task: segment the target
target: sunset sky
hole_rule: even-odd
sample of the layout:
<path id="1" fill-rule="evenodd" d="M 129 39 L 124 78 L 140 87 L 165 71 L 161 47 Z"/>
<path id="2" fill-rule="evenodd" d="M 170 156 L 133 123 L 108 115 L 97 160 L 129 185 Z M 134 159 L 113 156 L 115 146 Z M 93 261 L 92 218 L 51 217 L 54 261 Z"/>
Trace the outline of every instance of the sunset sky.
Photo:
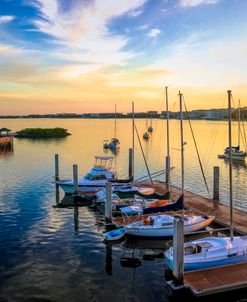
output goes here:
<path id="1" fill-rule="evenodd" d="M 115 102 L 120 112 L 130 112 L 131 100 L 135 101 L 136 111 L 155 110 L 164 97 L 164 86 L 168 85 L 171 102 L 175 102 L 179 89 L 184 93 L 189 109 L 213 108 L 226 107 L 226 89 L 232 89 L 234 98 L 240 98 L 243 105 L 247 106 L 247 0 L 0 0 L 0 101 L 1 107 L 0 114 L 18 114 L 72 112 L 76 113 L 113 111 Z"/>

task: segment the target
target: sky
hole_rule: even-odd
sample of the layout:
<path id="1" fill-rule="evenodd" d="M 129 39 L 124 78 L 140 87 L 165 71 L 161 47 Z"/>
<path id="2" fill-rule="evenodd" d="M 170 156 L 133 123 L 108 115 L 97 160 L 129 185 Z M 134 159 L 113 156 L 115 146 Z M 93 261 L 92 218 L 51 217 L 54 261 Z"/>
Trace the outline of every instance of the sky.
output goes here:
<path id="1" fill-rule="evenodd" d="M 247 0 L 0 0 L 0 115 L 70 112 L 75 113 L 98 112 L 113 112 L 115 103 L 119 112 L 131 112 L 131 101 L 135 102 L 136 111 L 155 110 L 164 100 L 164 87 L 169 86 L 169 102 L 173 104 L 177 99 L 179 90 L 183 93 L 189 110 L 227 107 L 227 90 L 231 88 L 234 99 L 241 99 L 242 106 L 247 106 Z"/>

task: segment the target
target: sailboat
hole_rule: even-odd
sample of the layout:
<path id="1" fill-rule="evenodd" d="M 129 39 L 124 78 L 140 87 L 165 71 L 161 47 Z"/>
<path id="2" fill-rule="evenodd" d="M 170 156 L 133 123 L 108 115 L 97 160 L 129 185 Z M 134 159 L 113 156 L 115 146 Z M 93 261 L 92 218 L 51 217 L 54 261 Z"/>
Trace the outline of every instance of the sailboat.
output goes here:
<path id="1" fill-rule="evenodd" d="M 231 123 L 231 92 L 229 89 L 228 93 L 229 129 L 229 151 L 230 149 L 229 157 L 230 161 L 229 168 L 229 179 L 230 201 L 230 237 L 224 237 L 220 238 L 216 237 L 207 237 L 202 239 L 189 242 L 185 243 L 184 248 L 184 270 L 194 270 L 198 269 L 216 267 L 229 264 L 245 262 L 247 261 L 247 236 L 241 236 L 237 237 L 233 236 L 233 211 L 232 188 L 232 158 Z M 164 253 L 166 264 L 172 271 L 173 267 L 173 247 L 171 247 Z"/>
<path id="2" fill-rule="evenodd" d="M 119 148 L 120 146 L 120 142 L 118 138 L 116 137 L 117 127 L 117 120 L 116 105 L 115 106 L 115 113 L 114 130 L 114 136 L 109 143 L 105 140 L 103 144 L 103 146 L 106 150 L 108 148 L 114 151 L 115 150 Z"/>
<path id="3" fill-rule="evenodd" d="M 151 124 L 148 128 L 148 132 L 151 132 L 149 133 L 153 132 L 152 122 L 152 118 L 151 120 Z"/>
<path id="4" fill-rule="evenodd" d="M 173 222 L 175 217 L 171 215 L 162 214 L 164 215 L 150 216 L 146 220 L 131 223 L 124 226 L 127 235 L 142 237 L 155 238 L 164 237 L 168 237 L 173 235 L 174 226 Z M 184 218 L 184 232 L 187 233 L 200 230 L 206 227 L 213 221 L 215 217 L 211 215 L 185 215 Z M 180 103 L 180 122 L 181 144 L 181 160 L 182 182 L 182 188 L 181 201 L 184 197 L 184 146 L 185 144 L 183 138 L 183 123 L 182 100 L 182 95 L 179 91 Z"/>
<path id="5" fill-rule="evenodd" d="M 247 154 L 245 151 L 241 151 L 240 148 L 240 135 L 241 131 L 240 126 L 240 120 L 241 116 L 240 107 L 240 102 L 239 100 L 238 115 L 238 145 L 236 146 L 232 146 L 230 150 L 230 147 L 225 148 L 224 153 L 225 154 L 218 155 L 219 158 L 228 159 L 230 158 L 230 152 L 231 150 L 231 153 L 232 159 L 237 160 L 245 160 L 245 158 Z"/>

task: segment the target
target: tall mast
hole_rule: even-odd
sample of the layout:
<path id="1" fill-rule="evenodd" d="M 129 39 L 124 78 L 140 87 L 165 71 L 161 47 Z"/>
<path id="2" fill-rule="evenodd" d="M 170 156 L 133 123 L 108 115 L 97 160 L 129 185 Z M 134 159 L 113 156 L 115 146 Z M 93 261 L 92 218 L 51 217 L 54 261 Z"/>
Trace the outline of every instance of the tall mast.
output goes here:
<path id="1" fill-rule="evenodd" d="M 182 195 L 184 195 L 184 146 L 183 129 L 183 121 L 182 100 L 182 96 L 183 96 L 181 92 L 179 91 L 180 110 L 180 127 L 181 143 L 181 166 L 182 182 Z"/>
<path id="2" fill-rule="evenodd" d="M 231 90 L 229 90 L 227 91 L 228 95 L 228 121 L 229 139 L 229 161 L 230 159 L 229 166 L 229 187 L 230 193 L 229 191 L 230 205 L 230 232 L 231 240 L 233 240 L 233 210 L 232 185 L 232 140 L 231 121 Z"/>
<path id="3" fill-rule="evenodd" d="M 166 99 L 166 115 L 167 133 L 167 151 L 166 168 L 166 179 L 168 191 L 170 191 L 170 145 L 169 128 L 169 116 L 168 99 L 168 88 L 166 85 L 165 89 Z"/>
<path id="4" fill-rule="evenodd" d="M 135 150 L 134 152 L 135 148 L 134 150 L 135 144 L 135 122 L 134 107 L 134 103 L 132 100 L 132 150 L 133 148 L 132 153 L 132 174 L 134 179 L 134 156 Z"/>
<path id="5" fill-rule="evenodd" d="M 238 109 L 238 141 L 239 151 L 240 149 L 240 117 L 241 119 L 240 112 L 240 101 L 239 99 L 238 106 L 239 104 Z"/>
<path id="6" fill-rule="evenodd" d="M 117 123 L 116 118 L 117 118 L 116 115 L 116 103 L 115 106 L 115 119 L 114 132 L 114 138 L 116 138 L 116 121 Z"/>

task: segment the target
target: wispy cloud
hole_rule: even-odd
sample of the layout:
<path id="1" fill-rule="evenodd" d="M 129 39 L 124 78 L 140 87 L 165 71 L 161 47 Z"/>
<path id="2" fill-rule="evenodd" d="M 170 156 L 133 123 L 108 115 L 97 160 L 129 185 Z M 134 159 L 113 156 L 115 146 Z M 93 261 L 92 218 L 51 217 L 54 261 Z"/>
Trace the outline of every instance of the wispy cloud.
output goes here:
<path id="1" fill-rule="evenodd" d="M 160 34 L 161 32 L 161 30 L 157 28 L 154 28 L 150 30 L 147 35 L 152 38 L 154 38 Z"/>
<path id="2" fill-rule="evenodd" d="M 4 16 L 0 16 L 0 24 L 2 24 L 10 22 L 16 18 L 14 16 L 6 15 Z"/>
<path id="3" fill-rule="evenodd" d="M 185 7 L 193 7 L 205 4 L 215 4 L 219 2 L 219 0 L 180 0 L 179 3 L 180 6 Z"/>
<path id="4" fill-rule="evenodd" d="M 40 10 L 41 18 L 33 21 L 38 30 L 54 37 L 60 41 L 62 41 L 69 50 L 71 59 L 73 60 L 73 55 L 80 59 L 81 62 L 87 62 L 86 70 L 91 70 L 91 68 L 88 69 L 88 64 L 98 64 L 102 66 L 114 64 L 120 65 L 125 63 L 136 54 L 123 50 L 128 41 L 127 37 L 122 36 L 111 33 L 108 27 L 109 22 L 113 19 L 117 17 L 128 13 L 136 16 L 141 13 L 140 9 L 146 0 L 135 0 L 131 1 L 119 0 L 96 0 L 90 3 L 78 2 L 66 12 L 62 10 L 58 0 L 37 0 L 32 2 Z"/>
<path id="5" fill-rule="evenodd" d="M 133 17 L 136 17 L 142 14 L 143 12 L 143 10 L 134 10 L 130 11 L 129 15 Z"/>

